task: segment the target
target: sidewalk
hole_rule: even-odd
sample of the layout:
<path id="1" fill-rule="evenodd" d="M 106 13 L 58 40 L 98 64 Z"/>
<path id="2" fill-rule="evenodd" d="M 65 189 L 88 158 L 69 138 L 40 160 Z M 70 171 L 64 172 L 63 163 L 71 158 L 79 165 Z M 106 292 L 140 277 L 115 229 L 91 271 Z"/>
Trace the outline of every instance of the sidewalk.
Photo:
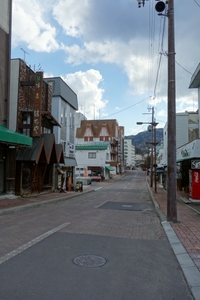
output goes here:
<path id="1" fill-rule="evenodd" d="M 0 215 L 5 214 L 13 213 L 21 210 L 25 210 L 31 207 L 37 207 L 43 205 L 47 205 L 53 203 L 57 203 L 57 202 L 66 200 L 73 197 L 76 197 L 86 192 L 90 192 L 96 189 L 97 188 L 108 185 L 122 177 L 124 175 L 116 175 L 111 178 L 101 182 L 94 182 L 90 185 L 86 186 L 83 186 L 83 192 L 78 191 L 78 192 L 73 191 L 61 192 L 46 192 L 35 195 L 30 196 L 28 197 L 24 197 L 16 196 L 12 194 L 7 194 L 0 196 Z"/>
<path id="2" fill-rule="evenodd" d="M 177 223 L 170 223 L 178 238 L 197 267 L 200 271 L 200 216 L 198 210 L 198 204 L 196 210 L 194 204 L 192 207 L 190 206 L 180 199 L 187 198 L 187 195 L 183 192 L 177 191 Z M 159 206 L 159 208 L 167 219 L 167 193 L 162 187 L 158 185 L 156 195 L 153 187 L 151 188 L 155 201 Z"/>

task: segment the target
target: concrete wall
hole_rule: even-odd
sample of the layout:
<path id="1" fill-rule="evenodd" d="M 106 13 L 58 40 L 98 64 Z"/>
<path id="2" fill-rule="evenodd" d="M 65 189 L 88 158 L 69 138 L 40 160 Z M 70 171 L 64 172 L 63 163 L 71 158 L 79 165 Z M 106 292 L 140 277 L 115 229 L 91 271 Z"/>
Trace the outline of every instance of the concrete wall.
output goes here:
<path id="1" fill-rule="evenodd" d="M 20 60 L 16 59 L 17 60 L 13 59 L 12 61 L 11 59 L 11 64 L 10 91 L 10 100 L 9 119 L 9 127 L 11 130 L 16 131 L 17 121 L 17 112 L 18 100 L 19 82 L 19 66 Z"/>

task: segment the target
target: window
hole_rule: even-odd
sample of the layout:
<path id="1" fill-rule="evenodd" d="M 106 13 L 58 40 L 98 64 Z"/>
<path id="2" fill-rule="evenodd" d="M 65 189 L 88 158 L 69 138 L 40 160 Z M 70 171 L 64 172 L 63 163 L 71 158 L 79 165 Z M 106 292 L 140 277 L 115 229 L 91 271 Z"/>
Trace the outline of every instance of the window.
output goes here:
<path id="1" fill-rule="evenodd" d="M 72 113 L 70 111 L 70 128 L 72 128 Z"/>
<path id="2" fill-rule="evenodd" d="M 67 109 L 65 109 L 65 125 L 67 128 Z"/>
<path id="3" fill-rule="evenodd" d="M 63 151 L 65 155 L 66 152 L 66 141 L 61 140 L 61 143 L 63 147 Z"/>
<path id="4" fill-rule="evenodd" d="M 89 152 L 88 154 L 88 158 L 91 159 L 96 159 L 96 152 Z"/>
<path id="5" fill-rule="evenodd" d="M 32 119 L 32 114 L 29 112 L 24 112 L 22 115 L 22 120 L 23 126 L 22 124 L 23 130 L 22 132 L 24 135 L 31 136 Z"/>
<path id="6" fill-rule="evenodd" d="M 74 131 L 75 121 L 75 116 L 76 115 L 72 114 L 72 128 Z"/>
<path id="7" fill-rule="evenodd" d="M 84 141 L 93 141 L 93 137 L 91 136 L 92 137 L 86 136 L 84 137 Z"/>

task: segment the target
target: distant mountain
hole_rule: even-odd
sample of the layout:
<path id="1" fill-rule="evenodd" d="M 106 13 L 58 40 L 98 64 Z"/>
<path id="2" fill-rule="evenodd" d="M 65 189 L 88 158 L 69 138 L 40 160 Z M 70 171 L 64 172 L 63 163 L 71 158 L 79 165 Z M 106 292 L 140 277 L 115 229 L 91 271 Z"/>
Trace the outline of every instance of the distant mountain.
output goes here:
<path id="1" fill-rule="evenodd" d="M 146 146 L 146 142 L 152 142 L 152 132 L 144 131 L 145 132 L 141 132 L 136 135 L 133 135 L 125 136 L 125 139 L 130 139 L 132 140 L 132 144 L 137 148 L 144 149 Z M 159 145 L 163 140 L 163 128 L 160 128 L 156 129 L 156 141 Z"/>

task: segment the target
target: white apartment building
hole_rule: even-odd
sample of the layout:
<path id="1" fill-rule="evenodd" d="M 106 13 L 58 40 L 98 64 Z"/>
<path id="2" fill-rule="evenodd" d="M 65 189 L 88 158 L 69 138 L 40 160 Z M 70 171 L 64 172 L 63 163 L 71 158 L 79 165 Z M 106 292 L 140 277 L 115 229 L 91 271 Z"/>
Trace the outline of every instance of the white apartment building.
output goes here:
<path id="1" fill-rule="evenodd" d="M 135 146 L 132 145 L 132 140 L 130 139 L 125 139 L 124 142 L 124 157 L 126 165 L 127 168 L 131 168 L 135 167 Z"/>
<path id="2" fill-rule="evenodd" d="M 189 112 L 185 112 L 177 113 L 176 116 L 176 147 L 177 149 L 186 144 L 189 143 L 194 140 L 199 138 L 199 115 L 198 111 L 196 112 Z M 163 137 L 164 147 L 162 160 L 160 163 L 164 165 L 167 165 L 167 142 L 168 138 L 167 131 L 167 123 L 166 123 L 164 128 L 163 129 Z"/>

